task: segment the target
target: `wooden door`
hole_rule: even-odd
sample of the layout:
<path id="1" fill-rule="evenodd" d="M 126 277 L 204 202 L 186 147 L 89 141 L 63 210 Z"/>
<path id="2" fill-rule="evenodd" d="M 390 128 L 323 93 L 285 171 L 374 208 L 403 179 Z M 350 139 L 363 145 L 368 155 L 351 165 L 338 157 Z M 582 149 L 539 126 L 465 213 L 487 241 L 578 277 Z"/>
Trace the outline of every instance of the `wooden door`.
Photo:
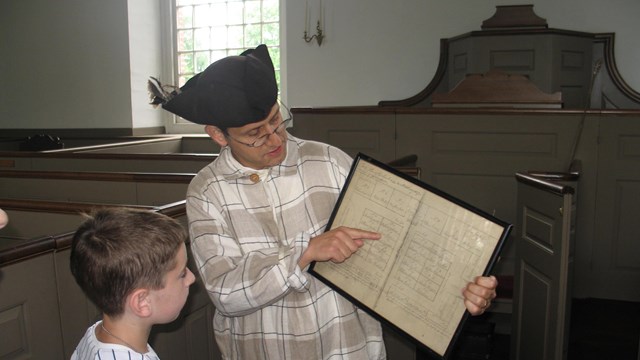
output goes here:
<path id="1" fill-rule="evenodd" d="M 571 296 L 572 248 L 574 208 L 574 191 L 572 187 L 546 181 L 518 174 L 516 246 L 511 351 L 511 360 L 566 359 L 569 327 Z"/>

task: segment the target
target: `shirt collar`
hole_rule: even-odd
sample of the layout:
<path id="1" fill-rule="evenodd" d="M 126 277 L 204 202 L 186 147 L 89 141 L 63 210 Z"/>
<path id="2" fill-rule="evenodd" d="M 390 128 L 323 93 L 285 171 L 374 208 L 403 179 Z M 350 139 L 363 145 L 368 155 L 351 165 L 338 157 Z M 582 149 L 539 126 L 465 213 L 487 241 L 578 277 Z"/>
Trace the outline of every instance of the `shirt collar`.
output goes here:
<path id="1" fill-rule="evenodd" d="M 228 146 L 223 147 L 220 152 L 218 157 L 214 162 L 214 172 L 224 177 L 227 181 L 236 180 L 242 178 L 249 178 L 253 175 L 258 174 L 262 180 L 266 178 L 269 174 L 274 177 L 296 174 L 299 157 L 299 148 L 302 141 L 294 137 L 289 134 L 287 141 L 287 154 L 285 158 L 281 163 L 265 169 L 258 170 L 243 166 L 234 158 L 230 149 Z"/>

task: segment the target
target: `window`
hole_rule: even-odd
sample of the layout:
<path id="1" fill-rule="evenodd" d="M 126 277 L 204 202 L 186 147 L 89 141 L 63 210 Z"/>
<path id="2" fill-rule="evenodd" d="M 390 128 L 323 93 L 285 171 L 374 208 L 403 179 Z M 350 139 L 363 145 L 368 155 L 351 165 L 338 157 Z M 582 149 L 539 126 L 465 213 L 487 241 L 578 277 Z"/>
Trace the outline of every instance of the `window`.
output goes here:
<path id="1" fill-rule="evenodd" d="M 243 51 L 263 43 L 268 46 L 275 68 L 277 80 L 280 84 L 280 21 L 279 0 L 175 0 L 174 37 L 175 35 L 174 75 L 180 87 L 194 75 L 202 71 L 210 64 L 221 58 L 231 55 L 238 55 Z"/>

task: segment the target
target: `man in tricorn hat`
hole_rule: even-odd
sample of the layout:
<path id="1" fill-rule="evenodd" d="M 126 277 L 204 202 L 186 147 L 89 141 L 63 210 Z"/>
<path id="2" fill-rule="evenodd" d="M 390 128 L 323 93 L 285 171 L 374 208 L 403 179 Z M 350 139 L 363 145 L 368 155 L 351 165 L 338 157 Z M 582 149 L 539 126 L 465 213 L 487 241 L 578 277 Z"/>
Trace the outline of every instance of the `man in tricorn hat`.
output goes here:
<path id="1" fill-rule="evenodd" d="M 155 90 L 154 104 L 162 104 L 163 108 L 188 120 L 205 126 L 205 131 L 221 148 L 218 158 L 199 172 L 189 186 L 186 200 L 192 251 L 198 269 L 216 309 L 214 324 L 217 343 L 225 359 L 385 359 L 386 355 L 380 323 L 306 272 L 311 261 L 342 262 L 359 249 L 365 241 L 375 241 L 381 237 L 379 233 L 344 227 L 324 231 L 351 166 L 352 159 L 342 151 L 330 145 L 294 138 L 285 130 L 291 119 L 290 111 L 277 100 L 277 86 L 273 65 L 266 46 L 261 45 L 240 55 L 221 59 L 193 77 L 179 90 L 167 93 L 156 79 L 152 79 L 151 88 Z M 482 314 L 495 296 L 497 282 L 494 277 L 478 277 L 463 290 L 464 303 L 472 315 Z"/>

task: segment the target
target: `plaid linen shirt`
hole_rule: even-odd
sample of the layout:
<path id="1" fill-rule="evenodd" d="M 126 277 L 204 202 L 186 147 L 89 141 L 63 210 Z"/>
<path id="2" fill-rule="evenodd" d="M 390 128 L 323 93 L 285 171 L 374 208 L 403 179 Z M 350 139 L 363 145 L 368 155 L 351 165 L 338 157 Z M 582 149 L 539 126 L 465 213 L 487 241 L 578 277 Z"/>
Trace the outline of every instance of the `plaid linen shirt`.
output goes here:
<path id="1" fill-rule="evenodd" d="M 218 158 L 198 173 L 189 186 L 187 197 L 187 210 L 193 256 L 210 297 L 215 305 L 214 328 L 218 345 L 225 359 L 386 359 L 380 323 L 301 268 L 297 264 L 310 239 L 323 233 L 351 166 L 352 159 L 342 151 L 326 144 L 298 139 L 288 134 L 286 159 L 280 164 L 265 170 L 254 170 L 242 166 L 233 157 L 229 148 L 223 148 Z M 255 183 L 249 178 L 257 173 L 261 179 Z"/>

